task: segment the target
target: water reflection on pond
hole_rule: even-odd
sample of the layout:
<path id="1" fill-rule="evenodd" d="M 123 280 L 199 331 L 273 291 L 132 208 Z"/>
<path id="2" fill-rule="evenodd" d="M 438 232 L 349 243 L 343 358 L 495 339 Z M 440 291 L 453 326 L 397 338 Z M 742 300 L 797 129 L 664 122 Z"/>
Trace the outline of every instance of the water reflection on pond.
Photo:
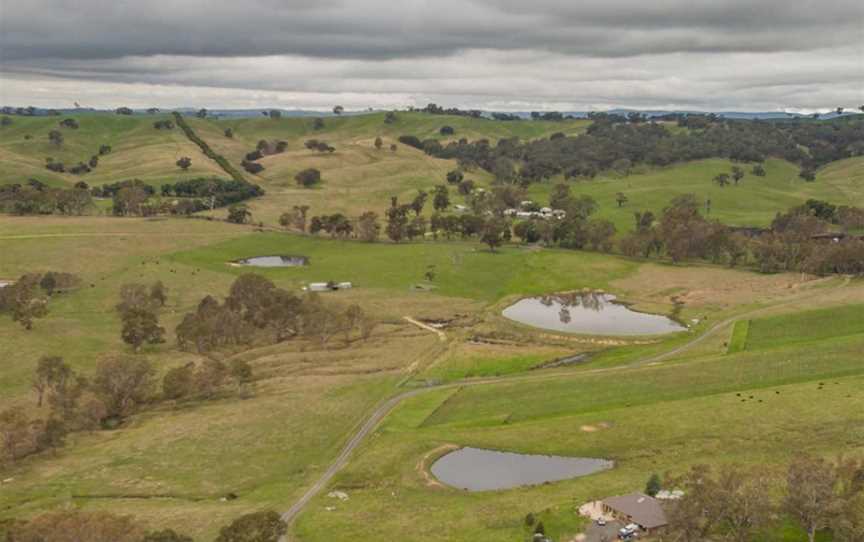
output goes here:
<path id="1" fill-rule="evenodd" d="M 440 481 L 450 486 L 471 491 L 497 490 L 564 480 L 582 476 L 609 469 L 614 466 L 613 462 L 603 459 L 539 455 L 530 455 L 466 447 L 449 453 L 437 460 L 431 467 L 431 472 Z"/>
<path id="2" fill-rule="evenodd" d="M 259 267 L 296 267 L 308 265 L 309 260 L 306 256 L 286 255 L 276 255 L 274 256 L 261 256 L 238 260 L 235 263 L 239 265 Z"/>
<path id="3" fill-rule="evenodd" d="M 665 316 L 634 311 L 623 304 L 615 301 L 616 297 L 610 294 L 595 292 L 579 292 L 558 294 L 523 299 L 503 310 L 503 316 L 518 322 L 540 328 L 564 332 L 603 335 L 648 335 L 669 333 L 685 330 L 684 326 Z"/>

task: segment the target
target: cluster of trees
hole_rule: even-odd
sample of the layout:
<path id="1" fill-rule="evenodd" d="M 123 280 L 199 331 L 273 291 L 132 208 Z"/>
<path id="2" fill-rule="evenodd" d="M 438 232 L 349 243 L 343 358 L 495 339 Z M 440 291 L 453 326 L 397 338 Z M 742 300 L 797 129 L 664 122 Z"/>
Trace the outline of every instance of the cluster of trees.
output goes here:
<path id="1" fill-rule="evenodd" d="M 634 213 L 635 229 L 619 241 L 619 249 L 627 256 L 667 256 L 674 262 L 690 260 L 707 260 L 732 266 L 751 263 L 762 272 L 792 271 L 819 274 L 838 273 L 864 275 L 864 239 L 831 231 L 832 220 L 843 220 L 854 228 L 864 220 L 864 210 L 853 207 L 836 207 L 826 202 L 813 200 L 776 216 L 770 229 L 762 231 L 749 229 L 739 230 L 705 218 L 700 212 L 701 204 L 693 194 L 687 194 L 674 198 L 658 219 L 651 211 Z"/>
<path id="2" fill-rule="evenodd" d="M 304 142 L 305 148 L 319 152 L 324 153 L 324 152 L 331 153 L 335 151 L 335 148 L 330 145 L 326 142 L 322 140 L 314 139 L 310 139 Z"/>
<path id="3" fill-rule="evenodd" d="M 311 292 L 301 296 L 276 287 L 271 281 L 259 275 L 245 274 L 237 278 L 231 287 L 228 295 L 222 303 L 210 295 L 204 298 L 193 313 L 187 313 L 175 331 L 180 348 L 201 353 L 225 347 L 235 347 L 261 343 L 270 344 L 298 338 L 304 338 L 325 345 L 335 337 L 341 337 L 346 344 L 357 338 L 368 339 L 377 322 L 357 305 L 343 307 L 334 303 L 325 302 L 316 294 Z"/>
<path id="4" fill-rule="evenodd" d="M 100 146 L 98 153 L 91 156 L 86 162 L 80 161 L 75 165 L 68 168 L 68 172 L 75 175 L 82 175 L 90 172 L 98 166 L 99 160 L 99 156 L 105 155 L 111 151 L 111 146 L 104 144 Z M 61 173 L 66 172 L 67 169 L 63 162 L 54 160 L 54 157 L 46 157 L 46 169 L 54 172 Z M 58 130 L 51 130 L 48 135 L 49 140 L 55 147 L 61 147 L 64 142 L 64 135 Z M 74 129 L 78 129 L 78 122 L 70 118 L 60 122 L 61 127 L 65 127 Z"/>
<path id="5" fill-rule="evenodd" d="M 90 211 L 93 207 L 92 197 L 86 183 L 80 182 L 70 189 L 58 188 L 52 188 L 35 179 L 31 179 L 25 184 L 0 185 L 0 212 L 22 215 L 56 214 L 65 215 L 82 215 Z"/>
<path id="6" fill-rule="evenodd" d="M 461 110 L 455 107 L 447 108 L 442 107 L 434 103 L 431 103 L 423 108 L 416 109 L 411 108 L 412 111 L 418 111 L 424 113 L 436 115 L 445 115 L 464 116 L 474 118 L 482 118 L 482 110 Z"/>
<path id="7" fill-rule="evenodd" d="M 245 155 L 245 160 L 248 161 L 253 162 L 260 159 L 265 156 L 282 153 L 286 151 L 288 146 L 287 142 L 282 140 L 276 141 L 270 141 L 261 139 L 258 142 L 255 150 L 250 152 Z"/>
<path id="8" fill-rule="evenodd" d="M 9 313 L 13 320 L 20 323 L 27 330 L 31 330 L 35 320 L 47 316 L 48 312 L 48 303 L 51 296 L 63 293 L 79 286 L 81 282 L 79 277 L 71 273 L 55 272 L 50 271 L 43 274 L 37 273 L 30 273 L 23 275 L 15 282 L 0 289 L 0 313 Z"/>
<path id="9" fill-rule="evenodd" d="M 170 201 L 166 200 L 156 201 L 150 199 L 157 194 L 154 187 L 138 179 L 117 182 L 94 187 L 89 190 L 94 197 L 113 199 L 112 212 L 115 216 L 154 216 L 159 214 L 188 215 L 199 211 L 232 205 L 264 194 L 264 190 L 259 185 L 250 183 L 245 180 L 228 180 L 213 177 L 189 179 L 161 185 L 160 193 L 164 198 L 175 197 L 182 199 Z"/>
<path id="10" fill-rule="evenodd" d="M 158 344 L 164 342 L 165 329 L 159 325 L 159 311 L 164 305 L 166 301 L 166 291 L 164 285 L 161 281 L 156 281 L 148 289 L 147 285 L 135 283 L 122 285 L 120 292 L 120 302 L 116 305 L 116 309 L 121 319 L 122 324 L 121 335 L 123 341 L 133 347 L 134 351 L 138 354 L 144 344 Z"/>
<path id="11" fill-rule="evenodd" d="M 745 467 L 738 465 L 726 465 L 716 471 L 708 466 L 694 466 L 682 476 L 669 479 L 665 486 L 682 490 L 685 494 L 680 500 L 671 504 L 668 511 L 669 527 L 664 536 L 682 542 L 694 542 L 708 540 L 743 542 L 758 539 L 785 519 L 794 522 L 806 533 L 809 541 L 814 542 L 817 532 L 830 528 L 835 542 L 856 542 L 864 539 L 864 464 L 857 460 L 841 460 L 831 462 L 821 458 L 802 455 L 795 458 L 789 466 L 785 476 L 784 491 L 775 498 L 774 488 L 781 484 L 763 466 Z"/>
<path id="12" fill-rule="evenodd" d="M 153 125 L 154 129 L 159 130 L 173 130 L 175 126 L 174 122 L 170 120 L 167 119 L 163 120 L 154 121 Z"/>
<path id="13" fill-rule="evenodd" d="M 493 173 L 500 181 L 525 183 L 538 182 L 562 173 L 566 178 L 595 176 L 599 172 L 615 169 L 614 165 L 626 159 L 631 165 L 644 164 L 657 166 L 712 157 L 721 157 L 743 162 L 761 162 L 770 157 L 780 157 L 800 165 L 802 178 L 813 179 L 815 169 L 829 162 L 864 153 L 864 122 L 850 119 L 813 123 L 791 123 L 716 119 L 703 128 L 671 133 L 665 126 L 652 122 L 622 123 L 598 116 L 586 133 L 575 136 L 556 134 L 544 139 L 522 142 L 517 138 L 501 139 L 494 145 L 485 139 L 469 142 L 465 138 L 444 145 L 433 139 L 422 141 L 415 136 L 403 135 L 399 140 L 436 157 L 458 160 L 462 167 L 479 167 Z"/>
<path id="14" fill-rule="evenodd" d="M 13 520 L 0 523 L 0 539 L 9 542 L 192 542 L 192 538 L 171 529 L 147 530 L 133 517 L 101 511 L 87 511 L 71 509 L 46 513 L 27 520 Z M 214 542 L 277 542 L 287 533 L 287 525 L 278 513 L 271 511 L 261 511 L 243 515 L 221 528 Z"/>

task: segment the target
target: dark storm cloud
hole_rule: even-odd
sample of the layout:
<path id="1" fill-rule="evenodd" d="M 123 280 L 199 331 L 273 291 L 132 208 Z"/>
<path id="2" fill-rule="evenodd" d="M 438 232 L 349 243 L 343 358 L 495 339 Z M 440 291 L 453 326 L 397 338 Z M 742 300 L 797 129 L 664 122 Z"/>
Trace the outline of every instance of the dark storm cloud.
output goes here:
<path id="1" fill-rule="evenodd" d="M 716 0 L 536 1 L 389 1 L 371 0 L 348 2 L 332 0 L 301 1 L 249 0 L 244 2 L 75 0 L 4 0 L 0 44 L 5 61 L 20 61 L 51 57 L 83 59 L 157 55 L 230 56 L 293 55 L 332 58 L 377 59 L 441 56 L 469 49 L 535 49 L 590 56 L 628 56 L 652 53 L 804 50 L 834 46 L 861 39 L 864 3 L 854 0 L 814 1 L 758 0 L 720 2 Z"/>
<path id="2" fill-rule="evenodd" d="M 298 107 L 327 109 L 337 102 L 351 108 L 423 105 L 429 101 L 462 107 L 508 110 L 547 109 L 601 109 L 611 107 L 777 110 L 811 110 L 864 104 L 864 3 L 859 0 L 555 0 L 435 0 L 298 0 L 195 1 L 191 0 L 0 0 L 0 102 L 54 106 L 81 102 L 93 106 L 199 105 L 210 107 Z"/>

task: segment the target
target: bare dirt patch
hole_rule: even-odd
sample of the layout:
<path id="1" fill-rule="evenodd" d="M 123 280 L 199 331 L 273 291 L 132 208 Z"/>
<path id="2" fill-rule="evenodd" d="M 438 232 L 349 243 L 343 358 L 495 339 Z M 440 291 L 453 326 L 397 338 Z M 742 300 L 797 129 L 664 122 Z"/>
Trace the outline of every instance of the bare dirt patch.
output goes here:
<path id="1" fill-rule="evenodd" d="M 444 488 L 445 486 L 438 481 L 432 474 L 429 469 L 432 463 L 439 458 L 449 452 L 459 449 L 460 445 L 449 443 L 440 446 L 426 453 L 418 462 L 416 466 L 417 471 L 427 487 Z"/>

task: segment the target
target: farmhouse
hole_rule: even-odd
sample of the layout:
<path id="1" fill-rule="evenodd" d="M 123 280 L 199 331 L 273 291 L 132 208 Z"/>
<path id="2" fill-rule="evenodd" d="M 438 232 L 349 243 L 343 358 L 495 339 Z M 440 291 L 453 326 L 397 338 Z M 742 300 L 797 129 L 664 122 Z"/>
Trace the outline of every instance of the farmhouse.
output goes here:
<path id="1" fill-rule="evenodd" d="M 603 512 L 616 518 L 626 523 L 634 523 L 644 530 L 649 532 L 666 527 L 667 519 L 661 503 L 656 499 L 641 493 L 632 493 L 626 495 L 611 497 L 602 501 Z"/>

